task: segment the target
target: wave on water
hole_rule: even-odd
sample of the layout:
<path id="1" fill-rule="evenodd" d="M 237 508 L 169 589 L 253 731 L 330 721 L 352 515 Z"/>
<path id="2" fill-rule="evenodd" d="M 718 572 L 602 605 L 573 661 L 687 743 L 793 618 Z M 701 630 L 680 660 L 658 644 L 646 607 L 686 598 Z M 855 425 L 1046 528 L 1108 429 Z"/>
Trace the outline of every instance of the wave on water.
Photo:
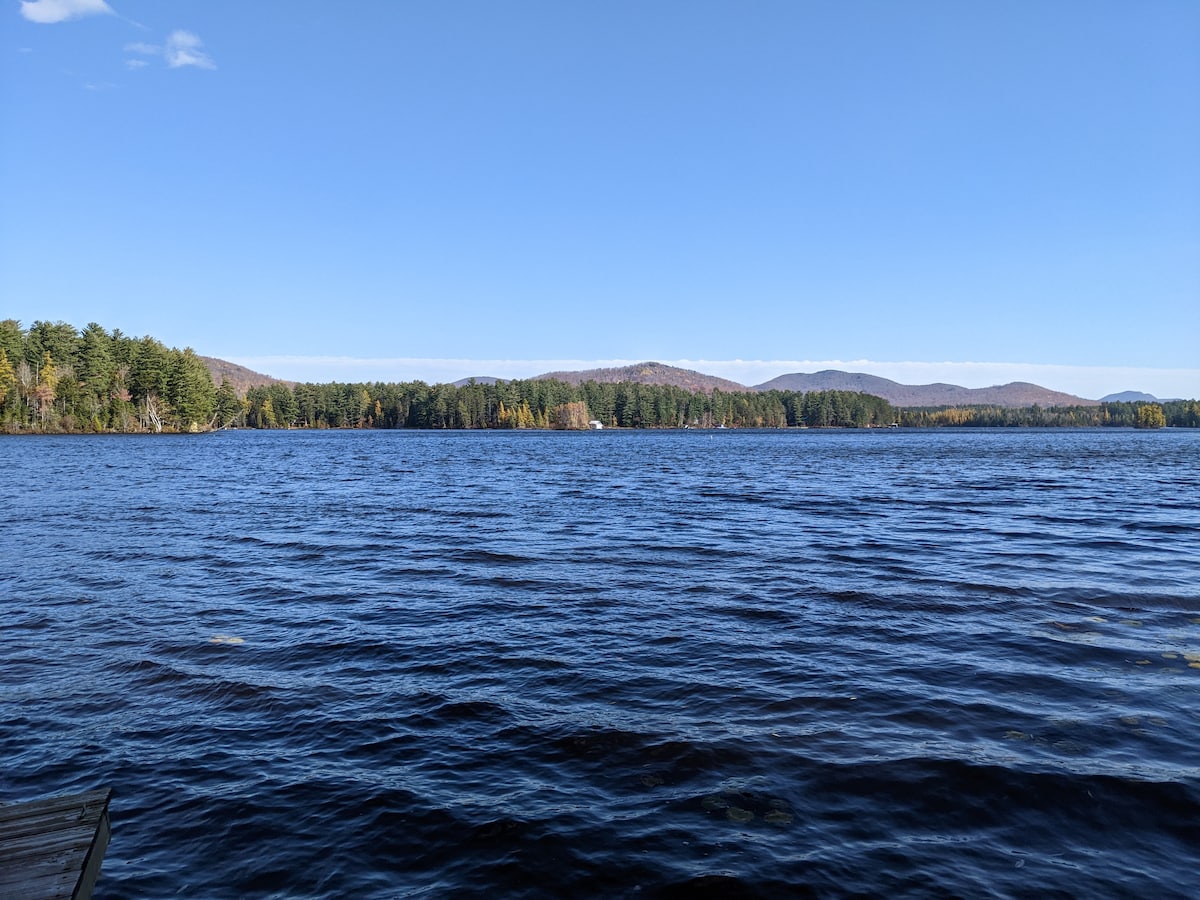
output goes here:
<path id="1" fill-rule="evenodd" d="M 606 433 L 602 435 L 429 433 L 227 433 L 170 441 L 40 437 L 0 443 L 11 564 L 0 575 L 5 637 L 0 653 L 0 802 L 110 784 L 114 832 L 96 897 L 393 897 L 1192 896 L 1200 828 L 1200 589 L 1200 507 L 1193 503 L 1200 434 L 1115 432 Z"/>

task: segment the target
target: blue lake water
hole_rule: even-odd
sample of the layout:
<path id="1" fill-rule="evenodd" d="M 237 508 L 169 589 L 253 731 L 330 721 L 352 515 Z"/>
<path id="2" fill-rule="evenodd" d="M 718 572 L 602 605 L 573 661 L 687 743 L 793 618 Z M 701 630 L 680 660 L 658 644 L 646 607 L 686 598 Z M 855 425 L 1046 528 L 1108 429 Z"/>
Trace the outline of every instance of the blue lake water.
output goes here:
<path id="1" fill-rule="evenodd" d="M 170 437 L 33 437 L 0 439 L 0 496 L 4 511 L 0 597 L 0 802 L 110 784 L 114 830 L 97 897 L 828 896 L 1195 896 L 1200 842 L 1200 433 L 1180 431 L 236 433 Z"/>

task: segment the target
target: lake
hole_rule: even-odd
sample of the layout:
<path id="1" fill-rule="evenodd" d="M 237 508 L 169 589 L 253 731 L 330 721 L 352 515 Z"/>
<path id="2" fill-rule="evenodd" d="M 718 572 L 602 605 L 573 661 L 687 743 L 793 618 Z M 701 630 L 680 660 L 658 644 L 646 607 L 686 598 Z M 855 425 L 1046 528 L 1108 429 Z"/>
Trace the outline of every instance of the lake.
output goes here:
<path id="1" fill-rule="evenodd" d="M 1195 896 L 1200 837 L 1200 431 L 878 431 L 780 432 L 231 432 L 194 436 L 0 438 L 0 489 L 5 515 L 0 593 L 0 802 L 111 785 L 113 834 L 97 898 L 711 896 Z"/>

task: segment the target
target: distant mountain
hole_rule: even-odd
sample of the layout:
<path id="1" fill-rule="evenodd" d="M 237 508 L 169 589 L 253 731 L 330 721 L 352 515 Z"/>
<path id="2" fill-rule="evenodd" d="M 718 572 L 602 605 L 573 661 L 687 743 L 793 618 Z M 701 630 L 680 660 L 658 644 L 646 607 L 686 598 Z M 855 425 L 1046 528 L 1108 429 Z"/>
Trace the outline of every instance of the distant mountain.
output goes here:
<path id="1" fill-rule="evenodd" d="M 1005 385 L 973 389 L 950 384 L 904 385 L 888 379 L 863 373 L 849 373 L 836 370 L 825 370 L 811 374 L 787 374 L 756 386 L 755 390 L 815 391 L 834 390 L 856 391 L 882 397 L 896 406 L 909 407 L 986 405 L 1004 407 L 1096 405 L 1099 401 L 1086 399 L 1023 382 L 1015 382 Z"/>
<path id="2" fill-rule="evenodd" d="M 464 387 L 472 383 L 483 385 L 492 385 L 501 380 L 495 377 L 487 376 L 477 376 L 460 379 L 452 383 L 454 387 L 459 388 Z"/>
<path id="3" fill-rule="evenodd" d="M 1150 394 L 1131 390 L 1107 395 L 1101 398 L 1099 402 L 1157 402 L 1158 398 Z"/>
<path id="4" fill-rule="evenodd" d="M 655 362 L 645 362 L 634 365 L 616 368 L 602 368 L 579 371 L 557 371 L 536 376 L 534 380 L 557 380 L 576 385 L 586 381 L 605 383 L 628 382 L 659 385 L 670 385 L 690 391 L 710 393 L 715 389 L 730 392 L 743 392 L 752 390 L 744 385 L 725 379 Z"/>
<path id="5" fill-rule="evenodd" d="M 855 391 L 883 397 L 894 403 L 888 393 L 895 395 L 909 387 L 884 378 L 864 373 L 849 373 L 837 370 L 825 370 L 811 374 L 799 373 L 782 375 L 753 388 L 758 391 L 777 390 L 806 392 L 832 390 Z M 939 385 L 939 387 L 955 387 L 950 385 Z"/>
<path id="6" fill-rule="evenodd" d="M 294 382 L 280 380 L 254 371 L 221 359 L 204 356 L 200 356 L 212 375 L 214 384 L 219 386 L 224 378 L 228 378 L 239 394 L 243 394 L 251 387 L 265 386 L 275 383 L 280 383 L 293 386 Z"/>

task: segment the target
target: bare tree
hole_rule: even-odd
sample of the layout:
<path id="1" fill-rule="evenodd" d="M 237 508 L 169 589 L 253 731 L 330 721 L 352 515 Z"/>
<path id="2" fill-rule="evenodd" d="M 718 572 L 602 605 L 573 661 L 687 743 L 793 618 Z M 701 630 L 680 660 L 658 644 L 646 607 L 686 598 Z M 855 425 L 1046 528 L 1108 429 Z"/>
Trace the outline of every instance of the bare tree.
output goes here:
<path id="1" fill-rule="evenodd" d="M 155 392 L 146 395 L 143 401 L 141 409 L 141 423 L 143 428 L 153 428 L 154 433 L 160 433 L 162 429 L 162 416 L 164 412 L 161 401 Z"/>

